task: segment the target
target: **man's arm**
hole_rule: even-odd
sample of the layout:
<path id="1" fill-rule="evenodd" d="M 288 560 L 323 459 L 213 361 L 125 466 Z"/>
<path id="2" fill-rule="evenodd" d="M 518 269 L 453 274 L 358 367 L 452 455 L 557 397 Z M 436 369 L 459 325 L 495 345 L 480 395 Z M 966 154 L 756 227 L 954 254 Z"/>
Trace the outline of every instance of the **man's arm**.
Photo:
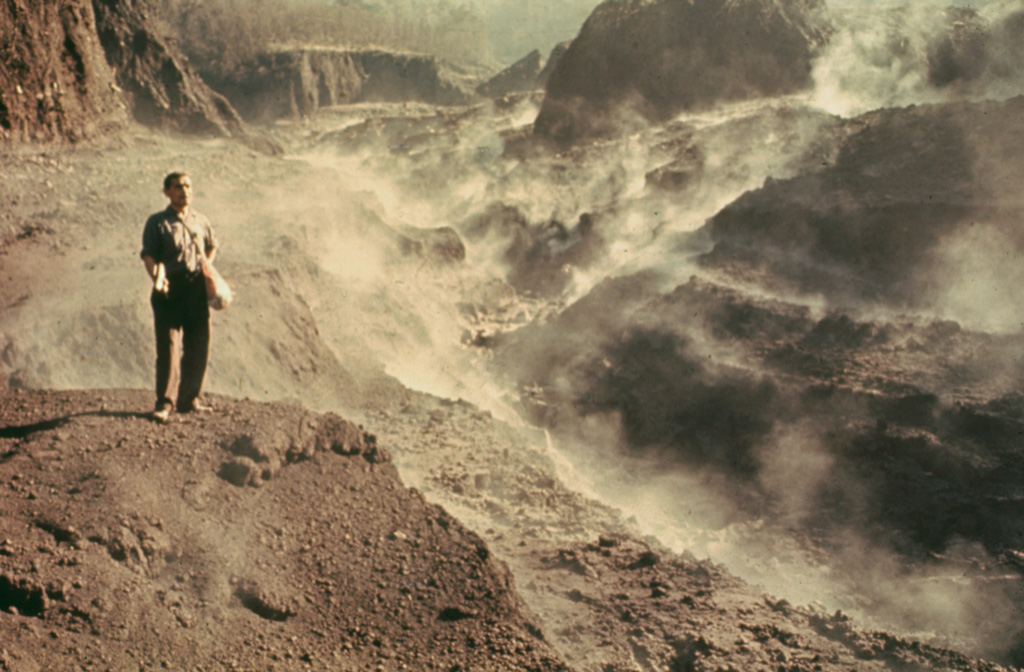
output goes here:
<path id="1" fill-rule="evenodd" d="M 158 264 L 152 256 L 148 255 L 142 255 L 142 260 L 148 275 L 152 279 L 154 288 L 158 292 L 166 293 L 169 287 L 168 282 L 164 273 L 164 268 L 162 264 Z"/>
<path id="2" fill-rule="evenodd" d="M 204 247 L 205 247 L 205 255 L 208 263 L 212 265 L 219 249 L 219 242 L 208 219 L 204 218 L 206 239 Z"/>
<path id="3" fill-rule="evenodd" d="M 156 280 L 156 268 L 157 264 L 155 259 L 149 255 L 142 255 L 142 260 L 147 273 L 152 280 Z"/>

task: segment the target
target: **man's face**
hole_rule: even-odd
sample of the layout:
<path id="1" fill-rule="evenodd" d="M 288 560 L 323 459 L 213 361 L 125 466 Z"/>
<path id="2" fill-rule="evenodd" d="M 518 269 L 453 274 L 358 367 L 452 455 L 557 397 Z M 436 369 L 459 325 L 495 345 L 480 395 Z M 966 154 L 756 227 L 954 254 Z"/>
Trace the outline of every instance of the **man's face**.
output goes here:
<path id="1" fill-rule="evenodd" d="M 169 187 L 164 190 L 165 194 L 170 201 L 172 207 L 179 211 L 189 206 L 192 200 L 193 192 L 191 178 L 186 175 L 178 178 L 172 181 Z"/>

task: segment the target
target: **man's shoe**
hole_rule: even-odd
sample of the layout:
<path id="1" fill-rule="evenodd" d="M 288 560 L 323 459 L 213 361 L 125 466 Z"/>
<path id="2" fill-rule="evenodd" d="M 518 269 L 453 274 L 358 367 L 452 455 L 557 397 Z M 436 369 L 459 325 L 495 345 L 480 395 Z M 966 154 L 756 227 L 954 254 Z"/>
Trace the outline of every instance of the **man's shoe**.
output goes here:
<path id="1" fill-rule="evenodd" d="M 172 409 L 168 406 L 163 406 L 153 412 L 152 416 L 154 420 L 163 423 L 168 423 Z"/>
<path id="2" fill-rule="evenodd" d="M 195 401 L 179 410 L 179 412 L 186 413 L 208 413 L 213 411 L 212 407 L 196 399 Z"/>

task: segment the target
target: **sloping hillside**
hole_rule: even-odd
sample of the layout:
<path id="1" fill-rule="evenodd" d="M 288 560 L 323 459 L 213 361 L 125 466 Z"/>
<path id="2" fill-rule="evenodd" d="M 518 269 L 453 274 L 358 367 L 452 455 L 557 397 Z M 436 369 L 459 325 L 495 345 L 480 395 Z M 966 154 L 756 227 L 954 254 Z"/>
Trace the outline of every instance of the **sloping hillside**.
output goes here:
<path id="1" fill-rule="evenodd" d="M 140 391 L 34 392 L 5 392 L 0 399 L 0 614 L 0 670 L 93 668 L 210 670 L 411 669 L 565 670 L 513 589 L 511 576 L 475 534 L 401 483 L 385 448 L 360 428 L 334 415 L 315 415 L 298 407 L 214 399 L 215 413 L 160 426 L 138 412 L 148 396 Z"/>

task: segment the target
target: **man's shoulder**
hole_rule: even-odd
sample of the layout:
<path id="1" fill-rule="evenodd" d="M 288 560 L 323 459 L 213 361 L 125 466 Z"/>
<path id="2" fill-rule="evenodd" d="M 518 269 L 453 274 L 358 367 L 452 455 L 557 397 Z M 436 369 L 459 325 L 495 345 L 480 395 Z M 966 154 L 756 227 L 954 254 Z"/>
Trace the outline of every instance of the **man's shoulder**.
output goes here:
<path id="1" fill-rule="evenodd" d="M 192 216 L 192 221 L 202 229 L 206 231 L 212 232 L 213 228 L 211 223 L 208 217 L 199 211 L 193 209 L 189 211 Z"/>
<path id="2" fill-rule="evenodd" d="M 146 225 L 157 224 L 172 218 L 174 212 L 169 208 L 165 208 L 149 216 L 146 221 Z"/>

